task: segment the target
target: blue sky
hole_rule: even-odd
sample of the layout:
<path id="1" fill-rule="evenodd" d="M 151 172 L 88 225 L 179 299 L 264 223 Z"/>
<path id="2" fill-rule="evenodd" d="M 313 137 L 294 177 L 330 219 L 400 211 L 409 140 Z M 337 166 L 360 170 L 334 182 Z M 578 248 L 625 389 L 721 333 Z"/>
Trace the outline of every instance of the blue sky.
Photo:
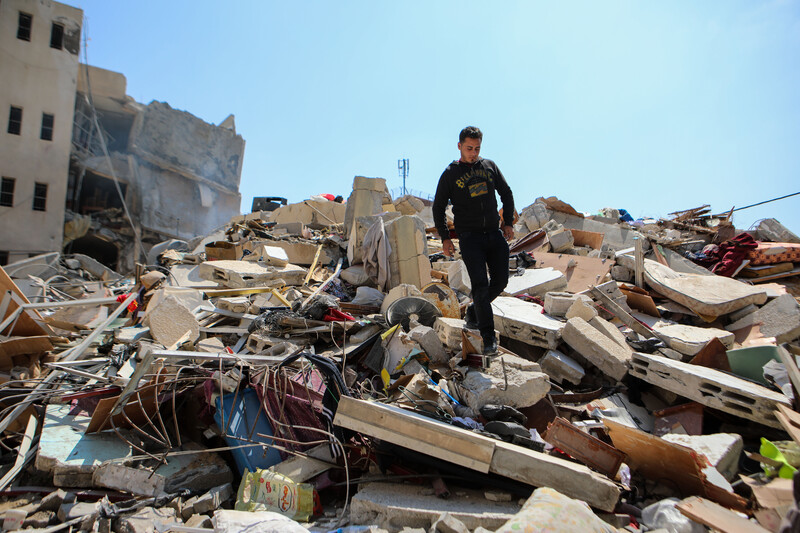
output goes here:
<path id="1" fill-rule="evenodd" d="M 392 190 L 401 186 L 396 160 L 410 159 L 409 189 L 432 194 L 442 170 L 455 157 L 458 131 L 468 123 L 484 130 L 483 156 L 496 161 L 510 183 L 519 210 L 541 196 L 555 196 L 588 213 L 607 206 L 627 209 L 634 217 L 657 216 L 706 204 L 719 212 L 800 191 L 800 2 L 719 0 L 654 2 L 616 1 L 557 2 L 383 1 L 253 1 L 247 2 L 90 0 L 69 2 L 85 11 L 89 63 L 127 76 L 128 94 L 144 104 L 157 99 L 217 124 L 232 113 L 246 145 L 241 187 L 243 212 L 249 211 L 253 196 L 284 196 L 294 203 L 317 193 L 349 194 L 354 176 L 384 177 Z M 772 216 L 800 234 L 800 195 L 734 214 L 737 227 L 745 229 L 759 219 Z"/>

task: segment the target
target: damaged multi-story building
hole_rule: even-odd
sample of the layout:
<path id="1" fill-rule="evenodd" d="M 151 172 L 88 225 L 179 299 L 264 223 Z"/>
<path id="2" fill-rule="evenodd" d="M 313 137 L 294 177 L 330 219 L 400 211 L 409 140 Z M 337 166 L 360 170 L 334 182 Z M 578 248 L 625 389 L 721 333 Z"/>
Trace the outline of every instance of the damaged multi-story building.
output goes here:
<path id="1" fill-rule="evenodd" d="M 118 271 L 130 271 L 135 261 L 142 261 L 139 239 L 144 248 L 167 239 L 188 239 L 211 232 L 239 213 L 241 197 L 239 189 L 245 141 L 236 132 L 232 114 L 217 127 L 183 111 L 172 109 L 168 104 L 156 101 L 144 106 L 126 95 L 126 80 L 122 74 L 81 64 L 78 80 L 67 205 L 66 249 L 92 256 Z M 127 205 L 133 224 L 128 220 L 124 210 Z"/>
<path id="2" fill-rule="evenodd" d="M 0 3 L 0 44 L 6 57 L 0 64 L 1 78 L 18 82 L 0 87 L 0 104 L 9 110 L 8 132 L 0 145 L 0 168 L 3 178 L 0 200 L 0 264 L 45 252 L 61 251 L 86 254 L 121 272 L 130 272 L 136 262 L 145 262 L 145 253 L 153 244 L 169 239 L 185 240 L 211 232 L 241 211 L 239 190 L 245 142 L 236 132 L 232 114 L 217 126 L 162 102 L 139 103 L 126 94 L 126 80 L 123 74 L 82 64 L 78 61 L 82 11 L 54 1 L 11 0 Z M 41 114 L 41 132 L 34 126 Z M 61 50 L 54 47 L 60 34 Z"/>

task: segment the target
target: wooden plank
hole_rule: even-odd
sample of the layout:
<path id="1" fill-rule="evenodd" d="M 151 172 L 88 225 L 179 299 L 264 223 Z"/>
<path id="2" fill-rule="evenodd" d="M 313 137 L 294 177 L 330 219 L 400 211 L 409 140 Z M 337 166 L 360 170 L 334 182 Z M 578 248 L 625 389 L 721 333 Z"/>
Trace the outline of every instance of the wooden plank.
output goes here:
<path id="1" fill-rule="evenodd" d="M 643 244 L 642 239 L 637 237 L 634 241 L 635 246 L 634 250 L 635 266 L 634 270 L 635 276 L 635 285 L 640 288 L 644 287 L 643 277 L 644 265 Z"/>
<path id="2" fill-rule="evenodd" d="M 702 469 L 708 465 L 702 455 L 687 447 L 672 443 L 654 435 L 632 428 L 607 418 L 603 421 L 616 448 L 627 454 L 628 462 L 632 469 L 638 471 L 648 479 L 657 480 L 671 480 L 678 490 L 686 494 L 701 495 L 712 499 L 729 507 L 744 509 L 747 504 L 746 500 L 707 481 Z"/>
<path id="3" fill-rule="evenodd" d="M 556 417 L 553 422 L 549 425 L 544 438 L 547 442 L 560 449 L 587 465 L 612 478 L 615 476 L 625 458 L 625 454 L 593 436 L 581 430 L 562 417 Z"/>
<path id="4" fill-rule="evenodd" d="M 715 503 L 705 499 L 696 497 L 691 497 L 683 500 L 675 506 L 684 515 L 696 522 L 724 533 L 768 533 L 770 532 L 754 522 L 742 517 L 735 513 Z"/>
<path id="5" fill-rule="evenodd" d="M 323 244 L 319 244 L 317 248 L 315 255 L 302 285 L 306 286 L 307 285 L 318 262 L 321 251 L 323 247 Z"/>
<path id="6" fill-rule="evenodd" d="M 570 497 L 580 499 L 597 508 L 611 512 L 617 504 L 620 492 L 618 487 L 604 476 L 591 471 L 588 467 L 519 446 L 479 435 L 469 431 L 441 423 L 424 416 L 392 406 L 342 396 L 338 406 L 334 424 L 426 454 L 482 472 L 490 472 L 534 486 L 549 486 Z"/>
<path id="7" fill-rule="evenodd" d="M 484 473 L 488 473 L 494 451 L 496 441 L 490 438 L 434 421 L 419 414 L 375 402 L 368 402 L 347 397 L 341 397 L 333 424 L 358 432 L 453 463 Z"/>
<path id="8" fill-rule="evenodd" d="M 38 450 L 37 448 L 31 449 L 38 427 L 38 420 L 37 416 L 33 415 L 29 417 L 26 430 L 17 451 L 17 456 L 15 463 L 7 473 L 0 480 L 0 490 L 4 490 L 7 486 L 13 482 L 16 477 L 22 470 L 26 463 L 35 457 Z"/>
<path id="9" fill-rule="evenodd" d="M 22 312 L 13 329 L 8 335 L 28 336 L 47 335 L 51 333 L 38 324 L 36 320 L 43 321 L 42 317 L 35 310 L 31 310 L 32 317 Z M 22 292 L 8 275 L 2 267 L 0 267 L 0 289 L 4 292 L 9 291 L 19 298 L 23 304 L 31 304 Z M 6 313 L 13 313 L 21 306 L 15 301 L 12 301 L 8 304 Z M 0 321 L 6 318 L 6 315 L 0 316 Z"/>
<path id="10" fill-rule="evenodd" d="M 786 406 L 778 403 L 778 410 L 775 411 L 775 415 L 778 420 L 784 429 L 797 444 L 800 444 L 800 414 Z"/>
<path id="11" fill-rule="evenodd" d="M 617 317 L 627 326 L 646 338 L 660 338 L 658 334 L 637 320 L 630 314 L 615 302 L 601 290 L 595 287 L 591 287 L 591 292 L 602 304 L 606 309 Z"/>

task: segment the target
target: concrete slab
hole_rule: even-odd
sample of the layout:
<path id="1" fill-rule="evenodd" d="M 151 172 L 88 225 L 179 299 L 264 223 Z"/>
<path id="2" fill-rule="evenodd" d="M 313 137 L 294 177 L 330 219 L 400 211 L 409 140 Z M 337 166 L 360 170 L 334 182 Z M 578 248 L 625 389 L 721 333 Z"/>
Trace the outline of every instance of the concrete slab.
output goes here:
<path id="1" fill-rule="evenodd" d="M 568 310 L 565 317 L 568 320 L 572 318 L 578 317 L 588 322 L 598 316 L 598 312 L 593 302 L 590 299 L 587 298 L 583 299 L 577 299 Z"/>
<path id="2" fill-rule="evenodd" d="M 575 360 L 568 356 L 557 350 L 548 350 L 545 354 L 539 361 L 542 370 L 554 380 L 561 383 L 566 380 L 576 385 L 580 383 L 585 374 L 584 370 Z"/>
<path id="3" fill-rule="evenodd" d="M 199 265 L 199 274 L 203 279 L 214 281 L 227 288 L 244 288 L 260 286 L 265 286 L 282 279 L 286 285 L 302 285 L 307 272 L 304 268 L 290 264 L 280 267 L 263 266 L 256 263 L 245 261 L 226 261 L 207 261 Z"/>
<path id="4" fill-rule="evenodd" d="M 312 229 L 320 229 L 331 226 L 344 223 L 345 217 L 346 205 L 335 202 L 325 201 L 305 200 L 305 201 L 280 207 L 270 213 L 269 220 L 280 224 L 296 222 L 300 222 Z"/>
<path id="5" fill-rule="evenodd" d="M 461 348 L 461 332 L 465 325 L 465 321 L 461 319 L 448 318 L 442 317 L 437 317 L 434 323 L 434 329 L 440 341 L 449 349 L 457 353 Z"/>
<path id="6" fill-rule="evenodd" d="M 564 317 L 572 305 L 579 299 L 589 299 L 587 296 L 574 294 L 569 292 L 564 292 L 548 291 L 544 297 L 544 309 L 545 313 L 553 317 Z"/>
<path id="7" fill-rule="evenodd" d="M 692 435 L 667 433 L 661 437 L 667 441 L 685 446 L 705 455 L 713 466 L 729 481 L 733 481 L 738 471 L 739 458 L 743 448 L 743 439 L 739 434 L 723 433 L 704 435 Z"/>
<path id="8" fill-rule="evenodd" d="M 641 313 L 634 312 L 633 316 L 650 327 L 657 332 L 670 348 L 688 356 L 696 355 L 710 341 L 715 338 L 719 339 L 728 350 L 734 347 L 735 336 L 727 331 L 710 327 L 699 327 L 675 323 L 668 320 L 660 319 Z"/>
<path id="9" fill-rule="evenodd" d="M 447 499 L 438 498 L 432 491 L 424 491 L 417 485 L 400 485 L 392 483 L 369 483 L 361 486 L 357 494 L 352 498 L 350 512 L 351 523 L 367 525 L 376 524 L 391 532 L 399 532 L 405 527 L 417 527 L 427 529 L 444 513 L 448 513 L 459 520 L 472 531 L 479 526 L 495 531 L 519 511 L 520 505 L 515 502 L 496 502 L 487 500 L 481 491 L 461 488 Z"/>
<path id="10" fill-rule="evenodd" d="M 92 473 L 104 461 L 132 456 L 132 448 L 124 442 L 114 433 L 100 433 L 84 434 L 91 420 L 90 416 L 70 415 L 70 405 L 51 404 L 47 406 L 36 458 L 36 468 L 54 476 L 54 485 L 61 487 L 92 487 Z"/>
<path id="11" fill-rule="evenodd" d="M 401 284 L 411 284 L 421 289 L 431 282 L 431 265 L 427 255 L 427 245 L 424 222 L 417 216 L 405 215 L 386 222 L 385 229 L 388 241 L 390 245 L 388 287 L 392 288 Z"/>
<path id="12" fill-rule="evenodd" d="M 182 340 L 194 342 L 199 338 L 199 324 L 193 313 L 184 306 L 173 296 L 167 296 L 155 308 L 148 312 L 144 322 L 150 329 L 152 338 L 166 347 L 170 348 L 176 343 Z"/>
<path id="13" fill-rule="evenodd" d="M 199 265 L 176 264 L 170 267 L 171 276 L 168 277 L 168 282 L 178 286 L 191 288 L 204 289 L 212 289 L 218 287 L 218 282 L 206 280 L 199 275 Z"/>
<path id="14" fill-rule="evenodd" d="M 409 337 L 420 345 L 420 346 L 434 363 L 445 363 L 449 358 L 443 343 L 436 333 L 435 329 L 422 325 L 410 329 L 409 333 Z"/>
<path id="15" fill-rule="evenodd" d="M 533 268 L 524 270 L 523 275 L 510 276 L 508 283 L 503 293 L 505 295 L 515 296 L 525 294 L 544 297 L 547 292 L 564 290 L 567 286 L 567 279 L 561 272 L 552 268 Z"/>
<path id="16" fill-rule="evenodd" d="M 596 329 L 583 319 L 576 317 L 568 320 L 562 332 L 563 339 L 567 344 L 608 376 L 619 381 L 627 374 L 630 362 L 632 351 L 621 346 Z"/>
<path id="17" fill-rule="evenodd" d="M 590 325 L 609 338 L 624 348 L 630 350 L 629 344 L 627 342 L 625 335 L 621 332 L 617 326 L 599 316 L 597 316 L 588 321 Z"/>
<path id="18" fill-rule="evenodd" d="M 527 344 L 552 349 L 557 348 L 564 323 L 542 313 L 543 307 L 537 304 L 510 297 L 498 297 L 492 304 L 496 329 L 504 336 L 519 340 Z"/>
<path id="19" fill-rule="evenodd" d="M 460 384 L 462 388 L 462 397 L 467 405 L 476 411 L 488 404 L 507 405 L 517 408 L 522 408 L 532 406 L 546 396 L 550 389 L 548 375 L 542 372 L 539 365 L 517 357 L 504 355 L 493 357 L 489 367 L 484 370 L 470 369 Z"/>
<path id="20" fill-rule="evenodd" d="M 631 363 L 631 374 L 652 384 L 715 409 L 773 427 L 780 428 L 780 424 L 773 413 L 779 404 L 790 405 L 786 396 L 762 386 L 717 370 L 681 362 L 657 356 L 639 353 L 634 353 Z"/>
<path id="21" fill-rule="evenodd" d="M 766 337 L 775 337 L 778 343 L 789 342 L 800 336 L 800 306 L 795 298 L 790 294 L 784 294 L 766 304 L 758 310 L 739 319 L 726 327 L 727 331 L 734 331 L 757 324 L 761 324 L 760 329 L 762 335 Z"/>

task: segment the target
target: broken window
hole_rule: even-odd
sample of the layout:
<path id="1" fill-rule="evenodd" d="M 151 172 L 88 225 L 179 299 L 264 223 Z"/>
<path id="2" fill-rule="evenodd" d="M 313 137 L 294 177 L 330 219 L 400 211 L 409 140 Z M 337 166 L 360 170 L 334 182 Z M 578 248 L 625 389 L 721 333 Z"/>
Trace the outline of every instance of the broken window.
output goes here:
<path id="1" fill-rule="evenodd" d="M 44 140 L 49 140 L 50 142 L 53 138 L 54 116 L 53 114 L 43 113 L 42 116 L 42 120 L 40 138 Z"/>
<path id="2" fill-rule="evenodd" d="M 17 38 L 21 40 L 30 41 L 31 39 L 32 15 L 21 12 L 20 11 L 18 21 L 18 27 Z"/>
<path id="3" fill-rule="evenodd" d="M 8 133 L 17 135 L 21 135 L 22 108 L 13 106 L 10 106 L 9 118 L 8 125 Z"/>
<path id="4" fill-rule="evenodd" d="M 0 187 L 0 206 L 13 207 L 13 199 L 15 184 L 15 178 L 2 177 L 2 183 Z"/>
<path id="5" fill-rule="evenodd" d="M 56 49 L 60 50 L 63 48 L 64 32 L 64 25 L 56 23 L 52 23 L 51 32 L 51 36 L 50 47 Z"/>
<path id="6" fill-rule="evenodd" d="M 47 191 L 48 185 L 44 183 L 40 183 L 36 182 L 35 185 L 33 201 L 33 210 L 40 211 L 46 211 L 46 205 Z"/>
<path id="7" fill-rule="evenodd" d="M 0 250 L 0 266 L 4 266 L 8 264 L 9 256 L 9 251 L 4 250 Z"/>

